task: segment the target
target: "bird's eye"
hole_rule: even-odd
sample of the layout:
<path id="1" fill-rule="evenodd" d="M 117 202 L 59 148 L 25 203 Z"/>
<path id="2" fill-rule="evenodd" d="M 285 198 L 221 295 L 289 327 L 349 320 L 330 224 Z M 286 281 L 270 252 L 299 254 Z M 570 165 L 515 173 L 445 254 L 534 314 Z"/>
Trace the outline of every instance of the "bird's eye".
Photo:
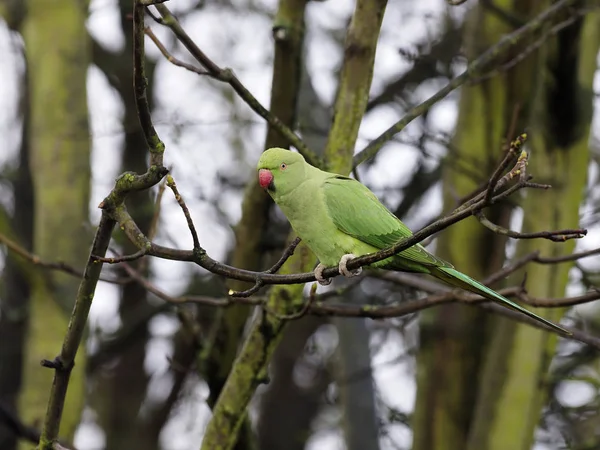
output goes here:
<path id="1" fill-rule="evenodd" d="M 287 168 L 287 164 L 285 163 L 281 163 L 280 165 L 280 169 L 283 170 L 285 170 Z"/>

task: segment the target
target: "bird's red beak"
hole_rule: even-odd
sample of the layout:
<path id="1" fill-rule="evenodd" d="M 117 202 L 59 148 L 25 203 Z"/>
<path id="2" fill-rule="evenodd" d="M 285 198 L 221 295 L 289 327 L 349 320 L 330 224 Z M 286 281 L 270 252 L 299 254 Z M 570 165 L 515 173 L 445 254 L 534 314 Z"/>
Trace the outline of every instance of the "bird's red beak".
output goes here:
<path id="1" fill-rule="evenodd" d="M 258 174 L 260 186 L 264 189 L 266 189 L 270 186 L 273 181 L 273 175 L 270 170 L 264 169 L 260 169 Z"/>

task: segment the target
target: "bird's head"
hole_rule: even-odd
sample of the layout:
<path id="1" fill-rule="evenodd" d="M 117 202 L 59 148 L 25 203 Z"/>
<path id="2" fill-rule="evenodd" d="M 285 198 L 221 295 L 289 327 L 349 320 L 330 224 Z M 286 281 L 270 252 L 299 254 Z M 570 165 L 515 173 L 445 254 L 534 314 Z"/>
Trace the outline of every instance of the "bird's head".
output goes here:
<path id="1" fill-rule="evenodd" d="M 259 182 L 260 186 L 265 189 L 272 195 L 278 194 L 283 195 L 296 187 L 303 181 L 305 174 L 305 167 L 306 163 L 302 155 L 282 148 L 272 148 L 265 151 L 262 155 L 257 165 Z"/>

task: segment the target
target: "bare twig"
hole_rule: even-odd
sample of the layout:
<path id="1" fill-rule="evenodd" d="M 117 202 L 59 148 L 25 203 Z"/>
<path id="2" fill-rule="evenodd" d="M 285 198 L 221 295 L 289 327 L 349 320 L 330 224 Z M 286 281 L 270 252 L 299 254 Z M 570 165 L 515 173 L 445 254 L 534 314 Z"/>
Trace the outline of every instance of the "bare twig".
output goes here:
<path id="1" fill-rule="evenodd" d="M 489 203 L 492 197 L 498 183 L 503 173 L 509 166 L 519 152 L 527 137 L 527 136 L 524 132 L 512 141 L 506 154 L 503 160 L 493 173 L 489 180 L 487 189 L 484 198 L 486 203 Z M 522 164 L 525 166 L 527 161 L 527 155 L 526 153 Z"/>
<path id="2" fill-rule="evenodd" d="M 277 273 L 286 261 L 293 255 L 296 248 L 301 241 L 301 237 L 296 237 L 288 246 L 277 262 L 269 269 L 265 272 L 270 273 Z"/>
<path id="3" fill-rule="evenodd" d="M 41 435 L 40 430 L 32 426 L 25 424 L 18 416 L 16 412 L 7 407 L 4 403 L 0 402 L 0 422 L 16 436 L 34 444 L 38 444 Z M 59 442 L 63 449 L 68 450 L 76 450 L 72 443 L 68 443 L 61 440 Z"/>
<path id="4" fill-rule="evenodd" d="M 188 50 L 191 54 L 208 72 L 210 76 L 218 80 L 229 84 L 248 105 L 251 108 L 260 116 L 264 118 L 272 127 L 276 129 L 312 164 L 318 166 L 322 166 L 322 161 L 313 151 L 309 149 L 303 141 L 277 117 L 264 107 L 239 80 L 234 74 L 232 70 L 227 68 L 221 68 L 208 57 L 193 41 L 181 26 L 177 20 L 165 5 L 156 5 L 157 10 L 162 17 L 162 23 L 170 28 L 177 38 Z"/>
<path id="5" fill-rule="evenodd" d="M 478 211 L 474 214 L 482 225 L 497 234 L 504 235 L 514 239 L 532 239 L 541 238 L 550 240 L 556 242 L 563 242 L 572 239 L 578 239 L 583 237 L 587 234 L 587 230 L 583 229 L 570 229 L 551 231 L 547 231 L 524 233 L 513 231 L 493 223 L 486 217 L 482 211 Z"/>
<path id="6" fill-rule="evenodd" d="M 114 264 L 133 261 L 141 258 L 147 254 L 147 249 L 141 249 L 134 253 L 129 255 L 125 255 L 114 257 L 103 257 L 95 255 L 91 256 L 93 260 L 104 263 L 110 264 Z"/>
<path id="7" fill-rule="evenodd" d="M 507 71 L 525 59 L 529 55 L 536 50 L 543 44 L 548 41 L 549 37 L 554 36 L 567 27 L 572 24 L 582 16 L 590 11 L 585 8 L 580 8 L 572 11 L 566 19 L 555 25 L 546 31 L 531 44 L 517 54 L 514 58 L 485 74 L 470 81 L 470 84 L 477 84 Z"/>
<path id="8" fill-rule="evenodd" d="M 166 59 L 171 63 L 176 66 L 178 66 L 195 73 L 199 75 L 211 75 L 208 71 L 200 69 L 190 64 L 184 62 L 174 57 L 159 40 L 150 27 L 145 27 L 145 33 L 153 42 Z"/>
<path id="9" fill-rule="evenodd" d="M 300 242 L 302 238 L 296 237 L 289 245 L 284 252 L 280 258 L 271 268 L 264 272 L 270 274 L 277 273 L 277 272 L 289 258 L 293 255 L 296 248 Z M 259 278 L 252 287 L 246 290 L 242 291 L 230 291 L 229 294 L 232 297 L 249 297 L 260 290 L 264 286 L 264 282 Z"/>
<path id="10" fill-rule="evenodd" d="M 61 261 L 55 262 L 48 262 L 44 261 L 38 256 L 28 251 L 17 243 L 0 232 L 0 244 L 4 244 L 9 250 L 22 257 L 33 264 L 47 269 L 60 271 L 78 277 L 82 277 L 83 273 L 72 266 Z"/>
<path id="11" fill-rule="evenodd" d="M 600 254 L 600 247 L 595 249 L 586 251 L 578 252 L 568 255 L 557 257 L 546 257 L 536 256 L 534 261 L 541 264 L 552 264 L 575 261 L 584 258 Z"/>
<path id="12" fill-rule="evenodd" d="M 189 229 L 192 236 L 193 242 L 193 247 L 195 251 L 201 248 L 197 232 L 190 213 L 188 208 L 183 198 L 180 194 L 178 190 L 175 182 L 172 176 L 168 174 L 167 179 L 167 186 L 174 192 L 175 198 L 183 212 Z"/>
<path id="13" fill-rule="evenodd" d="M 161 206 L 162 198 L 166 189 L 166 183 L 167 181 L 166 178 L 159 184 L 158 192 L 155 201 L 155 206 L 154 211 L 150 225 L 148 229 L 148 238 L 152 241 L 156 236 L 158 229 L 159 222 L 161 210 Z M 144 274 L 147 267 L 149 259 L 142 259 L 138 265 L 137 270 Z"/>
<path id="14" fill-rule="evenodd" d="M 552 308 L 555 307 L 564 307 L 573 306 L 586 303 L 600 299 L 600 292 L 597 290 L 593 290 L 587 293 L 578 296 L 555 298 L 538 298 L 530 296 L 525 292 L 520 292 L 515 296 L 524 303 L 531 306 L 536 307 Z"/>
<path id="15" fill-rule="evenodd" d="M 189 303 L 201 304 L 201 305 L 217 307 L 227 307 L 235 303 L 254 305 L 259 305 L 263 303 L 265 299 L 260 297 L 246 298 L 239 298 L 234 301 L 230 298 L 219 298 L 204 296 L 189 295 L 176 297 L 170 296 L 158 288 L 132 267 L 126 263 L 122 266 L 131 278 L 149 292 L 161 299 L 171 304 L 178 305 Z"/>
<path id="16" fill-rule="evenodd" d="M 491 205 L 493 194 L 497 193 L 511 181 L 515 179 L 519 179 L 519 184 L 513 187 L 515 190 L 527 187 L 534 187 L 547 188 L 550 186 L 529 183 L 530 176 L 526 172 L 529 156 L 527 152 L 522 150 L 513 168 L 493 183 L 493 187 L 490 189 L 490 183 L 485 183 L 488 187 L 481 189 L 479 193 L 473 196 L 461 205 L 457 207 L 455 211 L 460 211 L 470 207 L 478 202 L 482 202 L 483 207 Z M 500 164 L 499 168 L 494 171 L 493 177 L 499 177 L 506 167 L 511 158 L 507 155 Z"/>
<path id="17" fill-rule="evenodd" d="M 447 85 L 425 101 L 413 108 L 399 121 L 385 131 L 362 150 L 354 156 L 353 162 L 355 166 L 372 157 L 396 134 L 401 131 L 412 121 L 427 111 L 434 105 L 456 89 L 477 76 L 501 55 L 516 45 L 520 43 L 526 38 L 544 27 L 553 20 L 567 8 L 573 5 L 578 0 L 559 0 L 526 24 L 513 32 L 505 36 L 495 45 L 487 50 L 479 57 L 470 63 L 464 72 L 450 81 Z"/>

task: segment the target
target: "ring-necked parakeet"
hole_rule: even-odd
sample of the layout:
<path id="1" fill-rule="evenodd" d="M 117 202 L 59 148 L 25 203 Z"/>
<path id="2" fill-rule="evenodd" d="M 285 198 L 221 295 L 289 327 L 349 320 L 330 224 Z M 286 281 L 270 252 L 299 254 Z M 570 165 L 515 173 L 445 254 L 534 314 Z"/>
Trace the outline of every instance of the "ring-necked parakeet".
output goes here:
<path id="1" fill-rule="evenodd" d="M 267 191 L 289 220 L 294 229 L 321 261 L 315 270 L 316 279 L 322 284 L 329 284 L 330 280 L 324 279 L 322 274 L 325 267 L 338 266 L 340 273 L 348 277 L 356 275 L 362 270 L 351 272 L 346 267 L 347 262 L 356 256 L 372 253 L 391 246 L 412 234 L 409 228 L 388 210 L 367 187 L 355 180 L 338 174 L 325 172 L 307 163 L 301 154 L 279 148 L 271 148 L 263 153 L 257 165 L 260 186 Z M 376 262 L 371 266 L 390 270 L 414 272 L 429 274 L 451 285 L 481 295 L 486 298 L 518 311 L 564 334 L 571 335 L 568 331 L 529 311 L 455 269 L 447 262 L 431 254 L 421 245 L 417 244 L 392 257 Z"/>

